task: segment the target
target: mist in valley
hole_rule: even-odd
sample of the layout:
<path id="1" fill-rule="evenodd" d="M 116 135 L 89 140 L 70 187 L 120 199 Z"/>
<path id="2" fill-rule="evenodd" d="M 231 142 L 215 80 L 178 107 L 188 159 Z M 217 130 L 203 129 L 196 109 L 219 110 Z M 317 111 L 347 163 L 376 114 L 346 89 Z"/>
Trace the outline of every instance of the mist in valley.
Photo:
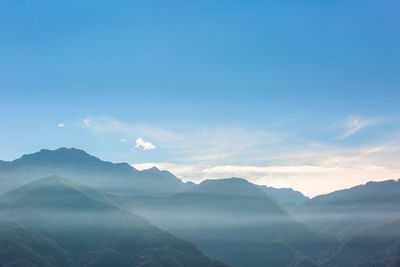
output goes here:
<path id="1" fill-rule="evenodd" d="M 64 148 L 52 151 L 48 150 L 25 156 L 23 161 L 19 160 L 2 164 L 2 180 L 12 189 L 0 196 L 0 221 L 3 231 L 5 251 L 9 251 L 11 244 L 27 245 L 29 250 L 40 258 L 45 259 L 50 256 L 37 248 L 44 238 L 58 251 L 62 251 L 64 266 L 99 265 L 115 261 L 116 265 L 127 266 L 145 264 L 177 265 L 198 263 L 198 266 L 217 266 L 225 264 L 233 266 L 356 266 L 368 262 L 395 261 L 399 251 L 400 237 L 399 181 L 372 182 L 346 190 L 339 191 L 298 202 L 298 192 L 284 190 L 285 197 L 281 199 L 270 196 L 260 186 L 253 184 L 242 178 L 225 178 L 214 180 L 206 180 L 199 184 L 184 183 L 170 173 L 153 168 L 149 170 L 139 171 L 128 165 L 105 162 L 80 150 Z M 111 187 L 98 184 L 103 180 L 112 179 L 119 182 Z M 168 186 L 168 190 L 159 190 L 160 178 Z M 20 177 L 13 185 L 7 177 Z M 33 255 L 19 260 L 37 261 Z M 17 251 L 12 255 L 18 260 L 20 248 L 14 247 Z M 127 193 L 137 183 L 140 189 Z M 37 180 L 36 175 L 49 175 L 54 174 Z M 48 265 L 61 263 L 48 259 Z M 11 264 L 10 255 L 2 260 Z M 291 199 L 289 192 L 294 195 L 293 202 L 286 202 Z M 107 262 L 102 256 L 103 252 L 109 257 Z M 32 240 L 38 238 L 41 240 L 26 242 L 25 238 Z M 103 179 L 95 180 L 100 173 Z M 279 189 L 274 189 L 274 193 L 279 195 Z"/>
<path id="2" fill-rule="evenodd" d="M 108 1 L 0 0 L 0 267 L 400 267 L 400 0 L 316 1 L 203 0 L 199 1 Z"/>

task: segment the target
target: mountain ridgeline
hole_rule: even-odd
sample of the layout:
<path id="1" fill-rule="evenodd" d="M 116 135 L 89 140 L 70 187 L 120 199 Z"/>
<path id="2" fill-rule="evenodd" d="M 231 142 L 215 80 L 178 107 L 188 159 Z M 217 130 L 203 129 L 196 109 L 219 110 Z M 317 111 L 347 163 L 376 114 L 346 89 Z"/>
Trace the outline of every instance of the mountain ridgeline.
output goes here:
<path id="1" fill-rule="evenodd" d="M 211 260 L 205 256 L 201 252 L 195 245 L 177 238 L 151 224 L 144 219 L 110 204 L 95 201 L 79 190 L 79 186 L 61 177 L 53 176 L 36 181 L 8 193 L 6 197 L 1 199 L 0 218 L 1 229 L 0 248 L 0 265 L 41 266 L 226 266 L 220 262 Z"/>
<path id="2" fill-rule="evenodd" d="M 399 218 L 400 212 L 400 181 L 389 180 L 381 182 L 371 182 L 348 189 L 337 191 L 329 194 L 318 196 L 292 209 L 292 214 L 296 216 L 299 220 L 305 222 L 309 227 L 315 231 L 328 234 L 334 234 L 342 240 L 345 240 L 371 227 L 393 221 Z"/>
<path id="3" fill-rule="evenodd" d="M 388 180 L 381 182 L 371 182 L 348 189 L 337 191 L 329 194 L 318 196 L 310 200 L 299 206 L 294 207 L 291 212 L 298 220 L 303 222 L 311 229 L 315 232 L 328 235 L 333 235 L 341 241 L 341 245 L 337 248 L 330 251 L 325 257 L 325 261 L 324 266 L 356 266 L 361 263 L 366 262 L 361 266 L 400 266 L 400 265 L 392 265 L 396 263 L 400 255 L 400 180 Z"/>
<path id="4" fill-rule="evenodd" d="M 212 257 L 216 257 L 233 266 L 286 266 L 306 256 L 317 258 L 322 251 L 337 244 L 335 240 L 309 231 L 304 225 L 292 219 L 288 213 L 272 198 L 267 195 L 257 186 L 239 178 L 229 178 L 231 179 L 207 180 L 187 191 L 175 194 L 168 198 L 157 208 L 147 211 L 153 213 L 147 218 L 179 237 L 195 242 L 206 254 Z M 276 248 L 278 240 L 283 248 L 279 253 Z"/>
<path id="5" fill-rule="evenodd" d="M 45 150 L 8 162 L 0 160 L 0 266 L 229 266 L 290 266 L 321 267 L 380 266 L 400 266 L 400 181 L 373 182 L 309 199 L 291 188 L 283 189 L 255 185 L 242 178 L 206 180 L 199 184 L 185 183 L 170 173 L 156 168 L 140 171 L 125 163 L 105 162 L 78 149 L 61 148 L 56 150 Z"/>
<path id="6" fill-rule="evenodd" d="M 283 204 L 294 204 L 298 205 L 302 204 L 308 200 L 309 200 L 309 198 L 305 196 L 300 192 L 294 190 L 290 188 L 279 188 L 270 187 L 263 185 L 264 186 L 260 186 L 261 190 L 265 192 L 265 193 L 279 202 Z"/>
<path id="7" fill-rule="evenodd" d="M 82 150 L 71 148 L 62 148 L 54 150 L 42 150 L 36 153 L 25 155 L 20 158 L 10 162 L 0 161 L 0 194 L 29 182 L 45 177 L 53 175 L 59 175 L 102 190 L 106 192 L 121 194 L 163 196 L 182 191 L 191 187 L 191 183 L 185 183 L 167 171 L 161 171 L 156 168 L 140 171 L 125 163 L 116 163 L 106 162 L 88 154 Z"/>

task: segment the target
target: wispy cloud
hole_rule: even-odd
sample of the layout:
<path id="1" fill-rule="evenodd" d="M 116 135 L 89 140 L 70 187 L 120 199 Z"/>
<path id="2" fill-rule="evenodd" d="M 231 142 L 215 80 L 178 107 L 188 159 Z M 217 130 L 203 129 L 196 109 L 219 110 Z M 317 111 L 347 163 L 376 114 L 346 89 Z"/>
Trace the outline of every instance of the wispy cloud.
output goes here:
<path id="1" fill-rule="evenodd" d="M 113 140 L 118 139 L 122 136 L 128 140 L 136 140 L 138 136 L 146 137 L 162 147 L 162 151 L 169 154 L 169 158 L 176 160 L 188 162 L 191 161 L 221 163 L 229 160 L 243 162 L 245 156 L 249 159 L 254 155 L 266 150 L 272 145 L 276 145 L 284 139 L 286 135 L 254 129 L 245 129 L 237 127 L 221 127 L 217 128 L 195 127 L 187 127 L 183 126 L 177 127 L 173 130 L 159 127 L 127 123 L 113 118 L 95 117 L 90 117 L 90 127 L 85 127 L 103 140 L 109 138 Z"/>
<path id="2" fill-rule="evenodd" d="M 63 128 L 65 126 L 64 123 L 60 123 L 57 125 L 59 128 Z"/>
<path id="3" fill-rule="evenodd" d="M 128 139 L 135 140 L 139 136 L 145 136 L 151 139 L 156 140 L 161 142 L 174 141 L 182 138 L 175 133 L 159 127 L 150 126 L 148 125 L 127 123 L 120 120 L 108 117 L 91 117 L 84 120 L 84 126 L 98 136 L 124 136 L 124 139 Z"/>
<path id="4" fill-rule="evenodd" d="M 329 138 L 322 141 L 305 139 L 283 133 L 256 129 L 235 127 L 187 127 L 183 125 L 173 128 L 165 128 L 127 123 L 116 119 L 91 117 L 88 130 L 105 140 L 119 140 L 122 135 L 128 140 L 137 140 L 137 147 L 143 149 L 152 149 L 158 146 L 155 162 L 140 162 L 133 165 L 137 168 L 148 168 L 153 166 L 170 171 L 185 180 L 201 181 L 205 179 L 213 179 L 236 176 L 245 178 L 257 184 L 264 184 L 277 187 L 291 187 L 309 196 L 313 196 L 352 186 L 372 180 L 381 180 L 398 178 L 400 171 L 400 144 L 396 141 L 390 142 L 390 140 L 398 140 L 398 135 L 381 138 L 367 144 L 349 144 L 344 148 L 342 142 L 338 143 Z M 342 131 L 341 138 L 346 138 L 355 134 L 367 127 L 371 127 L 384 122 L 382 119 L 373 119 L 353 116 L 334 125 L 330 130 L 334 129 Z"/>
<path id="5" fill-rule="evenodd" d="M 310 197 L 340 189 L 347 188 L 373 180 L 378 181 L 400 178 L 400 164 L 397 160 L 400 156 L 400 144 L 388 143 L 383 145 L 353 148 L 337 148 L 327 145 L 317 147 L 313 146 L 306 150 L 289 152 L 277 156 L 277 163 L 270 165 L 212 165 L 195 162 L 191 164 L 163 163 L 152 163 L 132 164 L 139 169 L 143 169 L 155 166 L 161 169 L 166 169 L 184 180 L 199 182 L 205 179 L 216 179 L 230 177 L 243 177 L 256 184 L 278 187 L 290 187 L 300 191 Z"/>
<path id="6" fill-rule="evenodd" d="M 381 123 L 383 121 L 382 119 L 372 118 L 365 118 L 358 116 L 352 116 L 347 119 L 336 123 L 337 128 L 343 129 L 344 132 L 337 138 L 342 139 L 344 139 L 349 137 L 355 134 L 361 130 L 367 127 L 374 126 Z"/>
<path id="7" fill-rule="evenodd" d="M 135 148 L 142 148 L 144 150 L 151 150 L 156 149 L 156 146 L 154 145 L 150 142 L 145 141 L 143 138 L 139 137 L 138 139 L 137 137 L 136 144 Z"/>
<path id="8" fill-rule="evenodd" d="M 128 143 L 127 139 L 123 138 L 120 138 L 120 142 L 126 143 L 127 141 Z"/>

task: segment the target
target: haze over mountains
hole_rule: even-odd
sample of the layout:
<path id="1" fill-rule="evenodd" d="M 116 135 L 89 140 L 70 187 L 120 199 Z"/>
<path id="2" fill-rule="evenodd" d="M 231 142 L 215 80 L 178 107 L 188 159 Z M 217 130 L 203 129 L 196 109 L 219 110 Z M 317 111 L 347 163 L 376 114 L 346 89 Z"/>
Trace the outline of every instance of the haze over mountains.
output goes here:
<path id="1" fill-rule="evenodd" d="M 228 264 L 234 266 L 338 266 L 397 266 L 400 255 L 400 181 L 373 182 L 309 199 L 291 189 L 279 189 L 255 185 L 242 178 L 206 180 L 199 184 L 184 183 L 172 174 L 155 168 L 139 171 L 125 163 L 105 162 L 78 149 L 61 148 L 56 150 L 42 150 L 10 162 L 0 161 L 0 222 L 1 226 L 0 245 L 0 266 L 125 266 L 224 266 Z"/>
<path id="2" fill-rule="evenodd" d="M 13 161 L 0 161 L 0 193 L 3 193 L 31 181 L 56 174 L 102 190 L 107 192 L 121 194 L 140 196 L 165 196 L 191 188 L 195 184 L 191 182 L 184 183 L 178 178 L 166 170 L 160 170 L 155 167 L 141 171 L 136 169 L 127 163 L 118 163 L 106 162 L 79 149 L 71 148 L 61 148 L 54 150 L 43 149 L 36 153 L 24 155 L 20 158 Z M 300 192 L 296 192 L 290 189 L 281 189 L 287 193 L 281 194 L 275 194 L 278 198 L 284 202 L 293 203 L 299 203 L 306 199 Z M 277 189 L 264 187 L 265 190 L 281 190 Z"/>
<path id="3" fill-rule="evenodd" d="M 305 196 L 300 192 L 294 190 L 290 188 L 279 188 L 270 187 L 263 185 L 264 186 L 260 186 L 260 187 L 265 193 L 273 198 L 279 202 L 285 204 L 291 204 L 289 203 L 296 204 L 301 204 L 308 200 L 309 198 Z"/>
<path id="4" fill-rule="evenodd" d="M 300 220 L 306 222 L 313 230 L 329 234 L 335 234 L 339 239 L 344 240 L 355 235 L 372 226 L 389 222 L 397 219 L 400 212 L 400 181 L 389 180 L 382 182 L 371 182 L 348 189 L 338 191 L 325 195 L 318 196 L 306 202 L 302 205 L 292 210 L 294 215 Z"/>
<path id="5" fill-rule="evenodd" d="M 337 244 L 334 239 L 315 234 L 310 231 L 302 224 L 293 220 L 281 206 L 273 199 L 267 195 L 257 186 L 239 178 L 217 180 L 207 180 L 189 190 L 175 194 L 163 201 L 160 208 L 155 210 L 150 218 L 157 224 L 178 236 L 195 242 L 206 254 L 220 259 L 235 266 L 263 266 L 267 263 L 277 266 L 284 266 L 305 256 L 317 257 L 321 251 Z M 274 242 L 279 240 L 285 248 L 281 253 L 274 252 L 275 247 Z M 291 256 L 286 255 L 288 251 Z"/>
<path id="6" fill-rule="evenodd" d="M 52 151 L 44 149 L 36 153 L 24 155 L 20 158 L 10 162 L 0 161 L 0 173 L 1 193 L 34 180 L 56 174 L 65 177 L 70 177 L 74 180 L 103 190 L 109 192 L 121 194 L 148 195 L 166 195 L 178 192 L 187 189 L 193 185 L 190 183 L 184 183 L 179 179 L 167 171 L 161 171 L 156 168 L 140 171 L 125 163 L 116 163 L 106 162 L 88 154 L 82 150 L 71 148 L 61 148 Z"/>
<path id="7" fill-rule="evenodd" d="M 110 204 L 95 201 L 84 194 L 76 185 L 65 179 L 57 176 L 53 176 L 39 180 L 7 193 L 7 202 L 2 204 L 0 211 L 0 218 L 2 235 L 0 260 L 1 266 L 15 265 L 62 266 L 225 266 L 221 263 L 215 262 L 206 257 L 192 244 L 176 238 L 152 225 L 142 218 Z"/>

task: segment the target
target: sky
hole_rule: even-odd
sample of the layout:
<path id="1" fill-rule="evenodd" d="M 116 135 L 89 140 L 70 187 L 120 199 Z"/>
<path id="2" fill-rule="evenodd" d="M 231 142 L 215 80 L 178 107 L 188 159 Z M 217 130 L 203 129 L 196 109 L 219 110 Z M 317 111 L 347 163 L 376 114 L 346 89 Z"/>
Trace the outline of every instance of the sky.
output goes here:
<path id="1" fill-rule="evenodd" d="M 292 187 L 310 197 L 367 182 L 400 178 L 400 29 L 399 1 L 216 1 L 105 1 L 3 0 L 0 6 L 0 160 L 11 160 L 43 148 L 76 147 L 111 162 L 127 162 L 140 169 L 156 166 L 170 171 L 184 180 L 199 181 L 233 176 L 245 178 L 254 183 L 278 187 Z"/>

